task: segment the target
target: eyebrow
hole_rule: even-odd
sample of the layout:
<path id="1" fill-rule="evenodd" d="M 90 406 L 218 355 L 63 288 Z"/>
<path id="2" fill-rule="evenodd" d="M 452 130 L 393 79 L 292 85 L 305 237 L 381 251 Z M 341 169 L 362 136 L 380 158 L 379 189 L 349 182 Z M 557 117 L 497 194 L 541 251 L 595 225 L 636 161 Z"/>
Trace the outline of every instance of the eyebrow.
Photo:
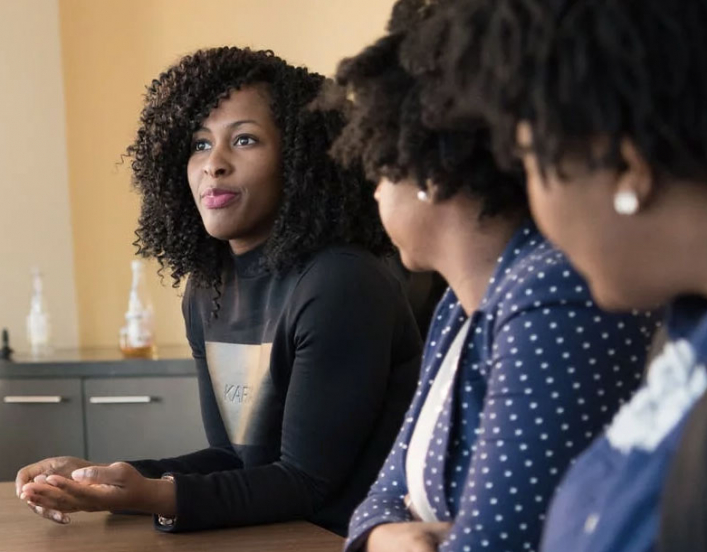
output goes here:
<path id="1" fill-rule="evenodd" d="M 257 121 L 250 119 L 242 120 L 235 121 L 227 125 L 228 130 L 232 130 L 244 125 L 249 124 L 253 124 L 257 126 L 261 126 Z M 203 131 L 212 132 L 209 128 L 204 126 L 200 126 L 195 132 L 199 132 Z"/>

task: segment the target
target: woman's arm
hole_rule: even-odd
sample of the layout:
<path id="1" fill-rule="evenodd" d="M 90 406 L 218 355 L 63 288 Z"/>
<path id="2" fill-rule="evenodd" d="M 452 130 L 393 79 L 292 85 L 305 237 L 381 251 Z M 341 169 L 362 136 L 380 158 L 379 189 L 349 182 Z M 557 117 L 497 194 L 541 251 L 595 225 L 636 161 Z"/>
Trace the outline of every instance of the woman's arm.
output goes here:
<path id="1" fill-rule="evenodd" d="M 399 288 L 383 284 L 386 280 L 376 267 L 362 262 L 355 256 L 343 258 L 336 263 L 322 263 L 303 278 L 281 324 L 281 333 L 275 337 L 271 361 L 274 379 L 286 379 L 275 386 L 285 390 L 280 459 L 270 464 L 252 468 L 217 470 L 232 458 L 221 450 L 211 449 L 171 460 L 140 464 L 154 476 L 173 470 L 174 487 L 169 487 L 172 497 L 159 508 L 177 515 L 175 522 L 163 530 L 184 531 L 272 522 L 309 517 L 358 479 L 362 497 L 390 446 L 414 388 L 419 362 L 420 341 L 413 318 Z M 98 493 L 99 509 L 113 509 L 112 500 L 121 508 L 144 507 L 145 490 L 157 484 L 122 465 L 114 465 L 111 469 L 97 468 L 94 473 L 117 478 L 124 483 L 119 493 Z M 57 481 L 58 489 L 77 494 L 71 508 L 90 509 L 93 492 L 84 476 L 82 490 L 74 482 Z M 44 489 L 52 495 L 45 497 L 50 508 L 66 502 L 55 489 Z M 345 524 L 349 511 L 339 513 L 338 524 Z M 141 503 L 132 505 L 131 496 Z"/>
<path id="2" fill-rule="evenodd" d="M 291 356 L 293 361 L 286 386 L 280 460 L 269 465 L 246 469 L 202 474 L 175 474 L 178 516 L 174 531 L 279 521 L 310 516 L 335 495 L 352 479 L 361 477 L 363 451 L 372 443 L 381 450 L 381 460 L 388 450 L 413 391 L 419 365 L 420 338 L 402 293 L 376 263 L 362 262 L 358 255 L 332 254 L 334 261 L 315 263 L 303 277 L 294 292 L 280 328 L 286 335 L 276 335 L 271 361 L 275 371 Z M 375 439 L 381 440 L 381 424 L 387 425 L 385 442 L 373 443 Z M 379 468 L 377 463 L 363 486 L 367 488 Z M 389 385 L 397 388 L 390 394 Z M 275 379 L 286 376 L 274 374 Z"/>
<path id="3" fill-rule="evenodd" d="M 642 315 L 612 315 L 601 312 L 593 304 L 585 286 L 574 272 L 562 269 L 544 274 L 552 283 L 528 276 L 525 283 L 515 288 L 499 310 L 493 338 L 491 372 L 476 442 L 459 512 L 449 536 L 440 547 L 440 551 L 492 550 L 497 551 L 537 550 L 548 503 L 567 466 L 597 435 L 639 383 L 655 322 Z"/>

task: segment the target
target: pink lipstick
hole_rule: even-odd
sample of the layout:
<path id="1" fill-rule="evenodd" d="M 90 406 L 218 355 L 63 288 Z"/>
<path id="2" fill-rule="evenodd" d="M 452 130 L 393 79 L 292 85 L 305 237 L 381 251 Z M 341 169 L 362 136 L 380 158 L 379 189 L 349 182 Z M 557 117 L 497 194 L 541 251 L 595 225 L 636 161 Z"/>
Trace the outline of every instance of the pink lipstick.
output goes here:
<path id="1" fill-rule="evenodd" d="M 208 209 L 221 209 L 226 207 L 235 201 L 240 197 L 240 193 L 229 190 L 225 190 L 216 188 L 213 188 L 206 191 L 201 197 L 202 204 Z"/>

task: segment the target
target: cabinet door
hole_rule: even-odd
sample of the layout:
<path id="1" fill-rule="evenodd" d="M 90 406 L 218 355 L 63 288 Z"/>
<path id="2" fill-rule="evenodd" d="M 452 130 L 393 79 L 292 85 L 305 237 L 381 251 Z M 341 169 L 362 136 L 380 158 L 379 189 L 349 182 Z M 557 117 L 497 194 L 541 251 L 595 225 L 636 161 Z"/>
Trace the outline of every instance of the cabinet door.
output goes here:
<path id="1" fill-rule="evenodd" d="M 0 481 L 9 481 L 14 480 L 17 470 L 26 465 L 47 457 L 63 455 L 84 456 L 82 401 L 81 390 L 81 383 L 79 379 L 0 379 Z"/>
<path id="2" fill-rule="evenodd" d="M 205 448 L 207 444 L 201 419 L 197 381 L 195 377 L 147 377 L 143 378 L 90 378 L 84 381 L 88 458 L 96 462 L 112 462 L 120 460 L 155 459 L 171 457 Z"/>

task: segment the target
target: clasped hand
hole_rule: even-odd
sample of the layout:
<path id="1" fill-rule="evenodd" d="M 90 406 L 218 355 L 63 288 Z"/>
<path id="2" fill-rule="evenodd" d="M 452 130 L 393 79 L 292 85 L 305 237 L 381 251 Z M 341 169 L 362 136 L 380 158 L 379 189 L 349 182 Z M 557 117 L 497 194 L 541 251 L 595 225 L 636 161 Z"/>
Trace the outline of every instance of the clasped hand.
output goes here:
<path id="1" fill-rule="evenodd" d="M 108 465 L 95 465 L 83 459 L 71 457 L 59 457 L 44 460 L 21 469 L 15 480 L 17 496 L 28 504 L 34 512 L 53 521 L 64 524 L 70 521 L 69 513 L 80 511 L 103 511 L 132 510 L 173 516 L 176 502 L 173 482 L 165 480 L 144 478 L 130 463 L 118 462 Z"/>

